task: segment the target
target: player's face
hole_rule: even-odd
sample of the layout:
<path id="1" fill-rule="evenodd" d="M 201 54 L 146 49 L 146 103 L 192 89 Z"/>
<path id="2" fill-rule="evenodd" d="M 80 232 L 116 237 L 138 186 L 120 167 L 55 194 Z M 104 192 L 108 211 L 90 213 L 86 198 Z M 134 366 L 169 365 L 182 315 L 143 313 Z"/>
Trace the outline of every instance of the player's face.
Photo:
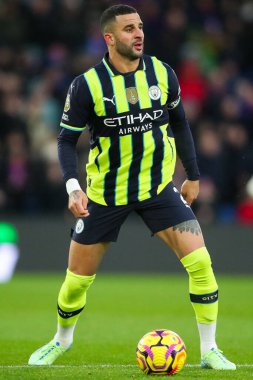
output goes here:
<path id="1" fill-rule="evenodd" d="M 116 16 L 116 22 L 114 23 L 113 34 L 115 40 L 115 44 L 114 46 L 117 53 L 131 60 L 139 59 L 142 56 L 144 47 L 144 41 L 143 24 L 140 17 L 136 12 L 132 14 Z"/>

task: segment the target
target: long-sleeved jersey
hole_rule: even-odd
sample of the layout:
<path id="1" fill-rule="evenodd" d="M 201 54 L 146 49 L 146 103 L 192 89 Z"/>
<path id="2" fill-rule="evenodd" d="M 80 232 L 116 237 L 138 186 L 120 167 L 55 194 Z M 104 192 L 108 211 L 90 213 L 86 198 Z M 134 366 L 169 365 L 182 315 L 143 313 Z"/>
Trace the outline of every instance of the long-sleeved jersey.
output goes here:
<path id="1" fill-rule="evenodd" d="M 142 56 L 137 71 L 121 74 L 110 63 L 107 54 L 101 62 L 76 78 L 71 84 L 67 96 L 61 123 L 62 131 L 59 137 L 59 157 L 65 180 L 76 176 L 75 160 L 72 156 L 71 143 L 72 135 L 78 133 L 77 137 L 87 128 L 90 133 L 90 149 L 88 161 L 86 166 L 87 176 L 87 194 L 90 199 L 102 205 L 123 205 L 133 202 L 142 201 L 160 193 L 171 180 L 175 169 L 176 155 L 175 137 L 178 151 L 185 167 L 189 179 L 197 179 L 199 175 L 197 166 L 194 146 L 190 130 L 185 117 L 180 97 L 180 89 L 176 75 L 170 66 L 153 57 L 146 55 Z M 78 140 L 73 137 L 73 141 Z"/>

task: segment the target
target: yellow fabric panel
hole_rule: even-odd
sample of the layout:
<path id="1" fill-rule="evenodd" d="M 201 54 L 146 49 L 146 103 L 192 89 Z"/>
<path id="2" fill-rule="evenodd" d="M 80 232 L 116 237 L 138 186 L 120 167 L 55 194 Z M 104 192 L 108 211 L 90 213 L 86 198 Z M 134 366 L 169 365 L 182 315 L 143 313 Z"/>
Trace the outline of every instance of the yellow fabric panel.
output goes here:
<path id="1" fill-rule="evenodd" d="M 135 73 L 135 81 L 138 95 L 139 99 L 139 104 L 141 109 L 146 108 L 148 108 L 152 107 L 152 103 L 148 92 L 149 87 L 148 85 L 146 76 L 145 72 L 146 71 L 140 70 Z"/>
<path id="2" fill-rule="evenodd" d="M 168 95 L 168 82 L 167 71 L 161 61 L 160 61 L 155 57 L 151 57 L 153 62 L 155 72 L 158 82 L 158 86 L 160 89 L 162 93 L 161 98 L 161 105 L 165 105 L 167 101 Z"/>
<path id="3" fill-rule="evenodd" d="M 153 163 L 153 155 L 155 148 L 155 143 L 152 134 L 152 130 L 143 134 L 143 143 L 145 154 L 142 158 L 141 164 L 141 168 L 139 176 L 139 200 L 141 201 L 146 199 L 150 197 L 149 191 L 151 188 L 151 170 Z"/>
<path id="4" fill-rule="evenodd" d="M 93 100 L 95 107 L 94 106 L 95 113 L 99 116 L 105 116 L 106 114 L 103 98 L 103 92 L 101 84 L 96 72 L 95 68 L 91 69 L 87 72 L 84 75 L 89 87 Z"/>
<path id="5" fill-rule="evenodd" d="M 161 129 L 163 133 L 164 147 L 164 157 L 162 165 L 162 181 L 160 185 L 158 187 L 158 195 L 172 179 L 175 170 L 176 158 L 176 152 L 175 139 L 172 137 L 168 137 L 167 134 L 167 125 L 164 125 L 159 128 Z"/>
<path id="6" fill-rule="evenodd" d="M 111 144 L 110 142 L 110 138 L 106 137 L 99 138 L 99 140 L 102 150 L 101 154 L 98 155 L 98 148 L 93 149 L 94 152 L 90 152 L 89 156 L 89 160 L 86 166 L 87 178 L 87 196 L 95 202 L 105 205 L 107 205 L 103 197 L 104 189 L 104 178 L 110 167 L 109 156 L 108 152 Z M 95 160 L 97 156 L 98 156 L 98 163 L 99 171 L 96 165 Z M 92 189 L 89 185 L 90 181 L 92 184 Z"/>
<path id="7" fill-rule="evenodd" d="M 120 75 L 118 75 L 111 78 L 112 80 L 113 89 L 115 96 L 115 102 L 117 113 L 129 112 L 129 104 L 126 95 L 125 84 L 124 77 Z"/>
<path id="8" fill-rule="evenodd" d="M 113 76 L 114 75 L 112 70 L 111 69 L 104 58 L 103 59 L 103 63 L 105 66 L 110 76 Z"/>
<path id="9" fill-rule="evenodd" d="M 121 136 L 120 141 L 120 155 L 121 165 L 117 172 L 116 189 L 116 204 L 127 204 L 128 202 L 128 183 L 129 171 L 132 160 L 132 137 L 131 135 L 127 135 L 125 136 Z"/>

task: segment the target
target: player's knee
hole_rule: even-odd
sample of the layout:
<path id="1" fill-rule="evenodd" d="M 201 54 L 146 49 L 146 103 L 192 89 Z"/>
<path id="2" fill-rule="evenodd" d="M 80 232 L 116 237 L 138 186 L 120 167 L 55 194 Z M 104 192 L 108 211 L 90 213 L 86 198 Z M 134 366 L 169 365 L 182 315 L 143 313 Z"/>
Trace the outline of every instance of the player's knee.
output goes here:
<path id="1" fill-rule="evenodd" d="M 63 307 L 68 307 L 69 305 L 82 306 L 86 303 L 86 295 L 87 291 L 95 279 L 95 275 L 89 276 L 85 276 L 77 275 L 68 270 L 67 271 L 66 278 L 61 287 L 58 298 L 58 303 Z"/>
<path id="2" fill-rule="evenodd" d="M 74 273 L 68 269 L 67 268 L 67 273 L 66 275 L 65 282 L 68 283 L 70 289 L 75 290 L 79 290 L 77 289 L 84 290 L 88 290 L 89 286 L 90 287 L 94 280 L 96 276 L 95 274 L 90 276 L 86 276 L 80 275 Z"/>
<path id="3" fill-rule="evenodd" d="M 182 259 L 181 260 L 182 263 L 189 274 L 196 272 L 210 269 L 212 264 L 210 256 L 205 246 L 200 248 L 190 253 Z"/>
<path id="4" fill-rule="evenodd" d="M 203 248 L 198 249 L 186 256 L 181 260 L 183 264 L 189 275 L 189 286 L 190 294 L 197 295 L 202 294 L 200 295 L 205 295 L 213 292 L 217 292 L 218 287 L 212 267 L 210 255 L 205 247 L 201 247 Z M 192 303 L 193 302 L 198 302 L 198 296 L 196 301 L 196 298 L 192 299 Z"/>
<path id="5" fill-rule="evenodd" d="M 95 278 L 96 275 L 88 276 L 86 276 L 78 275 L 72 272 L 68 269 L 67 270 L 66 277 L 61 289 L 60 294 L 63 294 L 65 299 L 76 298 L 82 297 L 82 296 L 86 294 L 87 291 L 93 282 Z"/>

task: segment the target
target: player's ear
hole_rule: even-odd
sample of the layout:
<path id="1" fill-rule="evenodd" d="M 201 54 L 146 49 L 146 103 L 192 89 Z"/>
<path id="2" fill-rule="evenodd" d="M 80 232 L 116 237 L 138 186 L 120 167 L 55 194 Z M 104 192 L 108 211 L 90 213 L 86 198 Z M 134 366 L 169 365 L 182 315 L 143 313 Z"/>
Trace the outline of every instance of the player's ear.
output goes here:
<path id="1" fill-rule="evenodd" d="M 114 45 L 115 41 L 113 34 L 114 33 L 105 33 L 104 35 L 104 39 L 107 45 L 112 46 Z"/>

